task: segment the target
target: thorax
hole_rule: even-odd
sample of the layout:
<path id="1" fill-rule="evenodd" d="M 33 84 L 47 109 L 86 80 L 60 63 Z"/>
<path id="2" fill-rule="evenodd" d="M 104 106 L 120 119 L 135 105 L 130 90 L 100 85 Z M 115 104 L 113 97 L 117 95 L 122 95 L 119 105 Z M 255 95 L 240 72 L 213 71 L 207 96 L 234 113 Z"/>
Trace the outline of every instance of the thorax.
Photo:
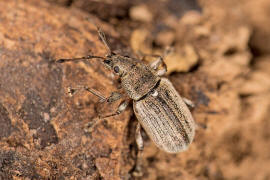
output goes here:
<path id="1" fill-rule="evenodd" d="M 160 79 L 161 78 L 157 76 L 151 71 L 150 67 L 147 66 L 143 64 L 139 64 L 139 65 L 133 67 L 122 79 L 121 77 L 121 82 L 122 86 L 130 97 L 131 98 L 135 100 L 138 100 L 152 90 Z"/>

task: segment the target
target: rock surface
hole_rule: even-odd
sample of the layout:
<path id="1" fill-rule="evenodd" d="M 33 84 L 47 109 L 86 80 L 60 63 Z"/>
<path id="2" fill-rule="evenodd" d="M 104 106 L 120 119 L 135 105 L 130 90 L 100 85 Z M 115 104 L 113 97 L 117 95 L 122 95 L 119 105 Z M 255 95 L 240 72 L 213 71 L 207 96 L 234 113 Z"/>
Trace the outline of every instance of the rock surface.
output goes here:
<path id="1" fill-rule="evenodd" d="M 181 13 L 176 7 L 180 3 L 173 0 L 156 2 L 149 0 L 144 5 L 152 16 L 146 21 L 136 21 L 136 18 L 130 19 L 128 10 L 141 5 L 143 1 L 137 0 L 132 3 L 124 0 L 118 1 L 95 1 L 93 7 L 87 8 L 83 0 L 64 1 L 43 1 L 26 0 L 0 2 L 0 161 L 0 179 L 144 179 L 148 180 L 163 179 L 270 179 L 270 173 L 270 117 L 270 47 L 269 14 L 270 4 L 269 0 L 249 1 L 224 1 L 201 0 L 200 4 L 202 11 L 194 4 L 184 6 L 187 10 L 192 5 L 196 11 Z M 104 46 L 99 40 L 94 23 L 102 27 L 113 49 L 133 57 L 140 57 L 143 53 L 162 54 L 166 46 L 173 46 L 173 51 L 167 58 L 170 71 L 167 76 L 181 95 L 193 101 L 196 106 L 191 111 L 198 126 L 194 142 L 187 151 L 177 154 L 168 154 L 159 150 L 144 133 L 145 147 L 143 155 L 142 177 L 133 177 L 137 150 L 134 137 L 136 122 L 131 105 L 122 115 L 109 118 L 93 126 L 100 114 L 109 114 L 115 111 L 120 102 L 109 104 L 100 102 L 98 98 L 82 90 L 71 97 L 67 94 L 67 88 L 85 85 L 101 92 L 106 96 L 120 87 L 117 78 L 96 59 L 86 62 L 58 64 L 53 62 L 60 58 L 80 57 L 90 54 L 103 56 L 107 53 Z M 111 8 L 110 12 L 95 11 L 95 7 L 102 9 Z"/>

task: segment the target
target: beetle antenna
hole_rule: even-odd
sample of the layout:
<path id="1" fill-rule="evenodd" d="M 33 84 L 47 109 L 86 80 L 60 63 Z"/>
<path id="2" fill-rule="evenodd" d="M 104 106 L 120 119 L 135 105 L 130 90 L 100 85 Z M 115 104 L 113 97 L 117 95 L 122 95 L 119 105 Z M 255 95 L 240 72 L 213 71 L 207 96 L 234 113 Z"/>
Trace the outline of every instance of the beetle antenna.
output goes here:
<path id="1" fill-rule="evenodd" d="M 111 55 L 112 53 L 111 48 L 110 48 L 106 39 L 106 37 L 104 33 L 101 29 L 102 28 L 100 28 L 97 26 L 96 25 L 98 32 L 99 36 L 106 48 L 108 53 Z"/>
<path id="2" fill-rule="evenodd" d="M 85 57 L 74 58 L 68 59 L 59 59 L 55 61 L 58 63 L 62 63 L 72 61 L 87 60 L 94 59 L 92 58 L 97 58 L 105 60 L 105 58 L 104 57 L 96 56 L 89 55 Z"/>
<path id="3" fill-rule="evenodd" d="M 105 46 L 109 55 L 112 55 L 113 53 L 106 39 L 105 33 L 104 33 L 100 27 L 96 25 L 96 24 L 92 19 L 88 18 L 86 18 L 87 20 L 88 21 L 96 27 L 100 38 Z"/>

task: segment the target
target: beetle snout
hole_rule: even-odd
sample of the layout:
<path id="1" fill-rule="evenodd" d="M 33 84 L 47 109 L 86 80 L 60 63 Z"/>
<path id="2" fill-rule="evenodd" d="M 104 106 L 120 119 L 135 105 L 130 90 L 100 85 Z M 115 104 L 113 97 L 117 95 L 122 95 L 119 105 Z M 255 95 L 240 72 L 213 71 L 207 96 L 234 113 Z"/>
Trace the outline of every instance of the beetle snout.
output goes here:
<path id="1" fill-rule="evenodd" d="M 103 62 L 107 67 L 112 68 L 113 66 L 113 61 L 109 58 L 105 59 Z"/>

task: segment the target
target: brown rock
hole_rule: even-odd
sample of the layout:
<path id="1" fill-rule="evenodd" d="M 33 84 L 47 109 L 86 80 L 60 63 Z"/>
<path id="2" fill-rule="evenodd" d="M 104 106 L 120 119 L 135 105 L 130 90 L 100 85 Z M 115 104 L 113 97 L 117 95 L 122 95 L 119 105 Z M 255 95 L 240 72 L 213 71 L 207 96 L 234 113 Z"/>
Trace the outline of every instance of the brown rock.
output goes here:
<path id="1" fill-rule="evenodd" d="M 112 0 L 97 2 L 93 5 L 85 0 L 72 1 L 58 0 L 60 4 L 72 3 L 70 9 L 48 4 L 43 1 L 0 1 L 0 165 L 0 179 L 133 179 L 132 174 L 136 157 L 134 134 L 136 122 L 131 107 L 122 114 L 100 123 L 93 129 L 93 125 L 98 115 L 113 112 L 118 104 L 101 104 L 99 99 L 86 92 L 81 91 L 70 98 L 67 93 L 67 86 L 86 85 L 108 95 L 120 85 L 111 73 L 100 64 L 99 60 L 61 64 L 52 63 L 54 59 L 84 56 L 90 53 L 102 56 L 106 53 L 104 46 L 98 39 L 96 29 L 87 19 L 100 25 L 104 30 L 113 48 L 122 47 L 122 31 L 131 41 L 124 41 L 135 51 L 141 51 L 145 53 L 162 53 L 166 45 L 171 44 L 178 52 L 184 52 L 184 61 L 172 61 L 172 67 L 182 73 L 173 73 L 168 77 L 182 96 L 191 99 L 196 105 L 192 112 L 198 127 L 194 141 L 186 152 L 175 154 L 168 154 L 159 150 L 144 134 L 145 144 L 142 169 L 142 180 L 167 179 L 269 179 L 270 165 L 269 153 L 270 145 L 269 137 L 270 121 L 269 73 L 270 65 L 267 42 L 269 34 L 267 20 L 269 16 L 266 11 L 269 4 L 268 0 L 250 1 L 223 1 L 201 0 L 203 14 L 188 14 L 181 20 L 178 16 L 178 10 L 174 8 L 174 1 L 147 1 L 147 7 L 162 7 L 158 3 L 170 5 L 169 9 L 163 8 L 159 17 L 160 8 L 149 8 L 150 13 L 155 17 L 152 23 L 142 23 L 143 28 L 123 14 L 117 19 L 118 14 L 117 10 L 120 0 L 114 4 Z M 106 24 L 74 7 L 88 10 L 83 7 L 84 1 L 89 4 L 90 11 L 108 22 L 111 17 L 115 19 L 116 31 L 110 24 Z M 172 33 L 168 42 L 161 33 L 168 31 Z M 99 6 L 102 10 L 113 7 L 113 11 L 97 11 Z M 192 48 L 192 53 L 185 53 L 187 45 Z M 127 7 L 118 12 L 130 12 Z M 129 3 L 123 0 L 124 7 Z M 170 9 L 174 11 L 166 13 Z"/>
<path id="2" fill-rule="evenodd" d="M 120 179 L 120 177 L 127 177 L 134 161 L 129 158 L 124 160 L 122 154 L 129 154 L 128 144 L 123 144 L 126 142 L 127 124 L 131 114 L 130 110 L 116 117 L 110 118 L 100 124 L 91 132 L 84 131 L 85 127 L 96 120 L 97 114 L 114 112 L 117 107 L 117 103 L 110 105 L 99 104 L 99 99 L 86 92 L 81 92 L 70 98 L 65 90 L 69 86 L 86 85 L 96 89 L 108 96 L 115 87 L 112 82 L 111 72 L 105 69 L 97 59 L 90 62 L 84 62 L 60 64 L 54 63 L 54 59 L 88 55 L 90 51 L 97 55 L 105 55 L 104 45 L 99 41 L 95 26 L 88 21 L 87 17 L 99 24 L 96 20 L 74 9 L 70 10 L 48 4 L 42 1 L 9 1 L 0 3 L 0 35 L 1 39 L 0 56 L 0 123 L 1 127 L 0 136 L 0 179 L 14 178 L 19 176 L 25 179 L 58 179 L 62 178 L 69 179 L 97 179 L 101 176 L 105 179 Z M 113 31 L 108 27 L 108 31 Z"/>

